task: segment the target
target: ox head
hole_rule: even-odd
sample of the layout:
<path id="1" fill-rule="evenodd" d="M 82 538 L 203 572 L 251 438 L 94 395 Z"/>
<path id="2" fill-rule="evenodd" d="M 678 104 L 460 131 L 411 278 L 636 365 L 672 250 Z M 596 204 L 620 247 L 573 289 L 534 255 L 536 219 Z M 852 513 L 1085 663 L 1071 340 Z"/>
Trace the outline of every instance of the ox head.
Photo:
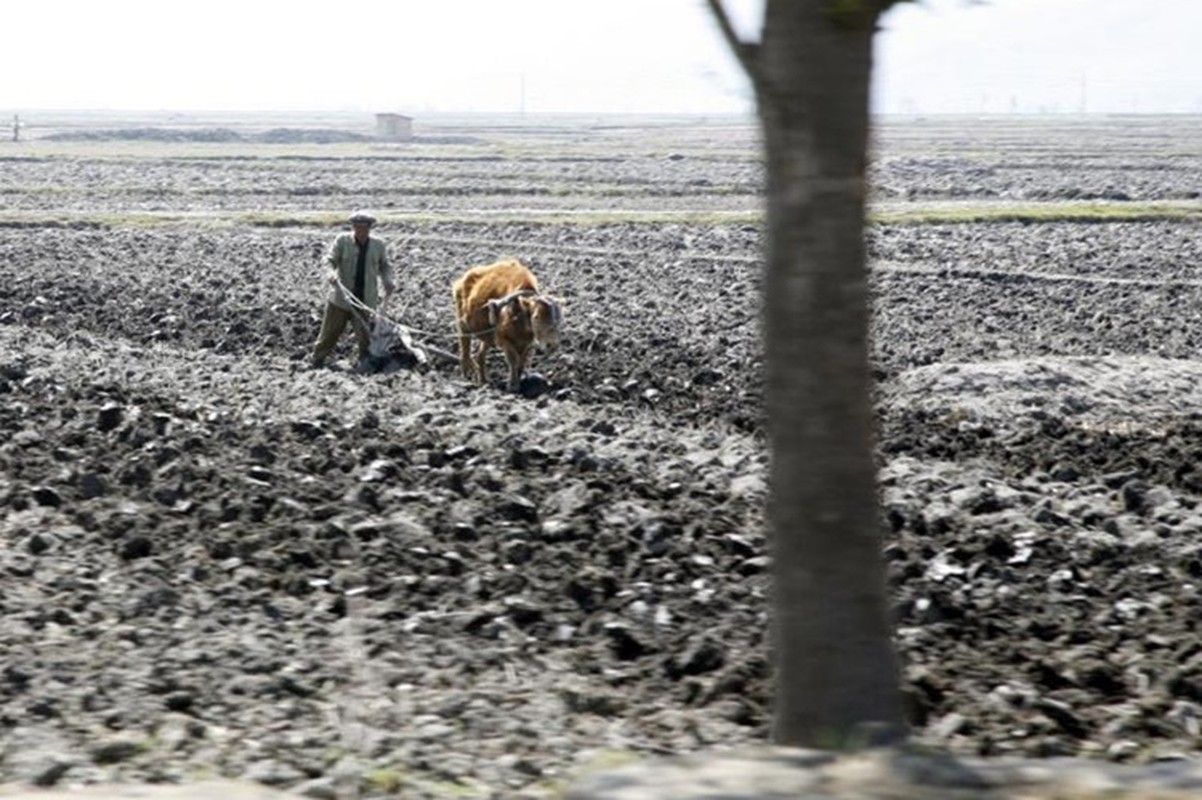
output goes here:
<path id="1" fill-rule="evenodd" d="M 490 328 L 496 328 L 513 325 L 515 321 L 522 323 L 527 315 L 521 303 L 521 296 L 515 293 L 503 298 L 489 300 L 486 307 L 487 311 L 488 324 Z"/>
<path id="2" fill-rule="evenodd" d="M 550 297 L 541 295 L 523 299 L 527 304 L 533 334 L 536 343 L 550 352 L 556 351 L 560 343 L 560 326 L 562 319 L 562 312 L 559 301 Z"/>
<path id="3" fill-rule="evenodd" d="M 546 296 L 515 293 L 505 298 L 490 300 L 487 305 L 488 323 L 491 328 L 506 327 L 516 325 L 529 332 L 535 343 L 553 353 L 560 344 L 559 330 L 562 319 L 562 312 L 559 300 Z"/>

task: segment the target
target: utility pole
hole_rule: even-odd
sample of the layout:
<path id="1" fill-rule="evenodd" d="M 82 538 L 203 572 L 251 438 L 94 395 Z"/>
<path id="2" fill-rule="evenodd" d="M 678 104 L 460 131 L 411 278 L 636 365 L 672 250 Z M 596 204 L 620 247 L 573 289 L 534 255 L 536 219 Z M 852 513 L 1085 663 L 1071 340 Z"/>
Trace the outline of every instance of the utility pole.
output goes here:
<path id="1" fill-rule="evenodd" d="M 21 124 L 18 114 L 14 114 L 12 128 L 12 142 L 19 142 Z"/>

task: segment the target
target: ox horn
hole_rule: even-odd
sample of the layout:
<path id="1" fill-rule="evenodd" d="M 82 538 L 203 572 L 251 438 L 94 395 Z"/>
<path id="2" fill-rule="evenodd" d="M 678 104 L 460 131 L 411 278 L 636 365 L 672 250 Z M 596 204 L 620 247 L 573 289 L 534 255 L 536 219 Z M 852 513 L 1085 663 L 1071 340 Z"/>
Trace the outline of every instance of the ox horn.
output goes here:
<path id="1" fill-rule="evenodd" d="M 543 296 L 539 298 L 539 302 L 545 305 L 551 317 L 551 323 L 557 326 L 562 322 L 562 311 L 559 302 L 556 298 L 549 296 Z"/>

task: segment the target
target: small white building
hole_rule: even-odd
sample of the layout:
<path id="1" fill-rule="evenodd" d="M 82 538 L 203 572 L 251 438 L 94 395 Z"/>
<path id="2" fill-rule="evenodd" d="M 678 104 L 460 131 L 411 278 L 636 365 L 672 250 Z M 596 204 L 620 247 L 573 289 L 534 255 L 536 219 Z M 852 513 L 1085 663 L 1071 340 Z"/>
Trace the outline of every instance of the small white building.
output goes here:
<path id="1" fill-rule="evenodd" d="M 378 138 L 390 141 L 404 141 L 412 138 L 412 118 L 401 114 L 393 113 L 376 113 L 376 129 Z"/>

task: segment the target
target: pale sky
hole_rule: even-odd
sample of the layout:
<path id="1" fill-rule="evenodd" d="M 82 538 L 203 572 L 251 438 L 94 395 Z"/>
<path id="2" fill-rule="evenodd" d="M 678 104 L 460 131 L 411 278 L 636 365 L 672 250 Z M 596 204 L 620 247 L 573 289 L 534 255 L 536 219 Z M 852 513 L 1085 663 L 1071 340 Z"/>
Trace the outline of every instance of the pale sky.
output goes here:
<path id="1" fill-rule="evenodd" d="M 269 0 L 31 0 L 0 5 L 0 113 L 41 109 L 168 110 L 330 110 L 397 111 L 414 115 L 432 111 L 718 113 L 751 110 L 746 80 L 728 52 L 701 0 L 361 0 L 346 4 Z M 876 110 L 888 112 L 1202 112 L 1202 60 L 1193 54 L 1202 31 L 1202 0 L 986 0 L 922 0 L 892 9 L 878 38 L 874 91 Z M 756 38 L 763 0 L 725 0 L 744 34 Z"/>

